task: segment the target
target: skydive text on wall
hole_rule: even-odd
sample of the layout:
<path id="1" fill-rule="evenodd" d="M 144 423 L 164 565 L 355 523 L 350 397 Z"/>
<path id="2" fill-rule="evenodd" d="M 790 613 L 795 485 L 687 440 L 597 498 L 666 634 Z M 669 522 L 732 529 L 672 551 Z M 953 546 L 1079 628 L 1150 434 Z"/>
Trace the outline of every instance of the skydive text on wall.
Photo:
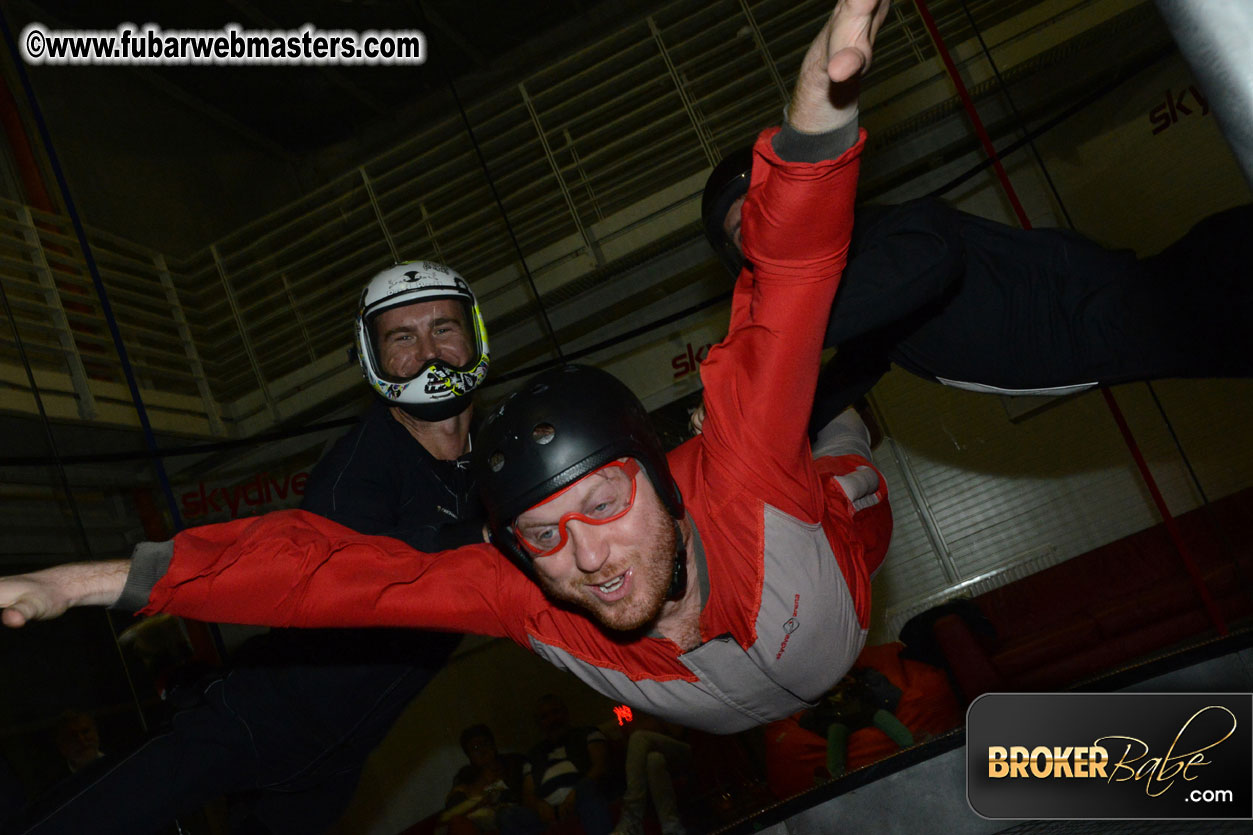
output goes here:
<path id="1" fill-rule="evenodd" d="M 238 518 L 242 507 L 246 516 L 272 504 L 277 506 L 288 504 L 286 500 L 303 495 L 309 474 L 305 471 L 280 477 L 263 472 L 242 483 L 231 486 L 210 486 L 201 481 L 195 490 L 183 493 L 180 498 L 182 517 L 190 518 L 227 512 L 231 518 Z"/>

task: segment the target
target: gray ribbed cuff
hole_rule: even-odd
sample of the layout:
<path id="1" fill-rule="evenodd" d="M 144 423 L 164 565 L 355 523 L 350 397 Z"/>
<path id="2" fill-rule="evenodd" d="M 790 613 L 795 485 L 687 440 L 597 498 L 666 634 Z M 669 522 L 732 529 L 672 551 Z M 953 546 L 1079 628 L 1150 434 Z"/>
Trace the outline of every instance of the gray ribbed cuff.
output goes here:
<path id="1" fill-rule="evenodd" d="M 109 608 L 128 612 L 135 612 L 146 606 L 152 589 L 168 570 L 174 551 L 173 540 L 163 542 L 139 542 L 132 551 L 132 562 L 122 594 L 116 602 Z"/>
<path id="2" fill-rule="evenodd" d="M 850 123 L 832 131 L 815 134 L 800 132 L 785 119 L 779 132 L 772 140 L 773 148 L 783 161 L 812 163 L 836 159 L 855 144 L 859 135 L 858 119 L 854 118 Z"/>

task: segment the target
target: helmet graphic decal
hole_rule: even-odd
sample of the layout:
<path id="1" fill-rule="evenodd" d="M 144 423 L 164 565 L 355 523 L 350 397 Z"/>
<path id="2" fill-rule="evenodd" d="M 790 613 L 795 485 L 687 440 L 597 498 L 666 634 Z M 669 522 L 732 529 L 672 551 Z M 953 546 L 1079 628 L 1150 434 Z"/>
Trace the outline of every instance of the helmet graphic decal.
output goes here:
<path id="1" fill-rule="evenodd" d="M 435 398 L 468 394 L 476 388 L 486 376 L 487 368 L 485 363 L 480 363 L 469 371 L 457 371 L 442 365 L 431 368 L 427 374 L 424 389 L 427 394 Z"/>

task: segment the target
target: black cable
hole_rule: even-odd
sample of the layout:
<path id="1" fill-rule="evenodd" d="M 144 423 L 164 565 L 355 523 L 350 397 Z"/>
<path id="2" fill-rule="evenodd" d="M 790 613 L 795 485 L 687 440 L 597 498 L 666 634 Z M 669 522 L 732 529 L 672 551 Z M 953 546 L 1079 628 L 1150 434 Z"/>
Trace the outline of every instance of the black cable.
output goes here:
<path id="1" fill-rule="evenodd" d="M 40 466 L 55 462 L 72 464 L 107 463 L 146 459 L 154 456 L 169 457 L 205 454 L 255 446 L 262 444 L 353 425 L 359 418 L 353 417 L 327 421 L 294 429 L 270 432 L 236 440 L 191 445 L 172 449 L 161 449 L 156 452 L 141 451 L 63 456 L 58 458 L 9 456 L 0 457 L 0 467 Z M 733 292 L 727 291 L 651 322 L 566 355 L 562 359 L 542 362 L 489 378 L 480 388 L 486 388 L 530 375 L 562 363 L 576 360 L 679 320 L 699 311 L 729 300 Z"/>
<path id="2" fill-rule="evenodd" d="M 1146 380 L 1144 383 L 1150 394 L 1180 457 L 1183 462 L 1196 489 L 1202 500 L 1202 505 L 1207 507 L 1210 503 L 1197 473 L 1192 464 L 1174 428 L 1173 423 L 1159 398 L 1151 381 Z"/>
<path id="3" fill-rule="evenodd" d="M 1167 415 L 1164 406 L 1150 380 L 1145 382 L 1154 402 L 1166 423 L 1166 427 L 1176 447 L 1179 451 L 1183 461 L 1197 489 L 1203 504 L 1208 505 L 1209 500 L 1202 486 L 1198 475 L 1194 469 L 1188 457 L 1183 450 L 1182 443 Z"/>
<path id="4" fill-rule="evenodd" d="M 565 362 L 570 362 L 625 341 L 634 337 L 681 319 L 693 313 L 730 299 L 733 291 L 729 290 L 654 321 L 613 337 L 571 353 L 561 360 L 549 361 L 532 365 L 493 377 L 480 387 L 488 387 L 531 375 Z"/>
<path id="5" fill-rule="evenodd" d="M 67 476 L 64 459 L 60 455 L 55 437 L 22 338 L 2 281 L 0 281 L 0 301 L 13 334 L 15 346 L 26 375 L 31 392 L 34 399 L 51 457 L 33 459 L 43 466 L 51 465 L 55 468 L 65 500 L 69 508 L 79 540 L 80 549 L 85 559 L 90 559 L 94 556 L 83 520 Z"/>
<path id="6" fill-rule="evenodd" d="M 1115 74 L 1109 82 L 1077 100 L 1054 116 L 1042 122 L 1035 128 L 1026 132 L 1024 137 L 997 149 L 997 157 L 1003 159 L 1017 151 L 1034 139 L 1039 137 L 1103 97 L 1115 88 L 1147 67 L 1154 65 L 1161 56 L 1156 56 L 1151 59 L 1139 62 L 1131 67 L 1128 71 Z M 992 165 L 992 158 L 985 157 L 951 180 L 925 195 L 928 199 L 940 197 L 979 174 Z"/>
<path id="7" fill-rule="evenodd" d="M 357 422 L 356 417 L 332 420 L 295 429 L 272 432 L 235 440 L 193 445 L 172 449 L 161 449 L 155 452 L 142 451 L 64 456 L 56 460 L 71 464 L 94 463 L 108 463 L 146 459 L 154 456 L 169 457 L 204 454 L 254 446 L 351 425 Z M 479 387 L 486 388 L 531 375 L 559 364 L 576 360 L 663 326 L 730 299 L 732 292 L 727 291 L 646 324 L 566 355 L 559 359 L 534 364 L 504 374 L 491 377 Z M 13 467 L 46 465 L 51 460 L 45 457 L 0 456 L 0 466 Z"/>
<path id="8" fill-rule="evenodd" d="M 14 36 L 5 16 L 0 13 L 0 30 L 14 60 L 13 67 L 25 93 L 31 116 L 43 144 L 47 162 L 52 171 L 57 184 L 94 289 L 130 394 L 145 442 L 154 455 L 157 451 L 155 436 L 124 341 L 82 220 L 79 214 L 31 80 L 19 55 Z M 183 526 L 167 473 L 158 457 L 154 457 L 152 464 L 175 529 L 180 530 Z"/>
<path id="9" fill-rule="evenodd" d="M 485 177 L 486 181 L 498 208 L 524 274 L 544 330 L 553 345 L 559 361 L 564 361 L 564 355 L 538 290 L 522 249 L 510 221 L 508 213 L 500 196 L 477 137 L 450 76 L 444 72 L 441 63 L 433 62 L 436 70 L 452 95 Z M 427 19 L 420 0 L 414 0 L 421 22 L 421 29 L 427 30 Z"/>
<path id="10" fill-rule="evenodd" d="M 32 367 L 2 280 L 0 282 L 0 302 L 13 333 L 14 343 L 25 372 L 37 409 L 63 494 L 73 520 L 84 559 L 91 560 L 94 555 L 83 519 L 68 478 L 44 404 L 41 393 L 34 377 Z M 107 610 L 101 609 L 118 654 L 124 676 L 136 709 L 141 731 L 146 735 L 150 730 L 129 665 L 123 653 L 114 624 Z"/>
<path id="11" fill-rule="evenodd" d="M 290 430 L 272 432 L 241 439 L 150 451 L 64 456 L 61 460 L 69 464 L 118 462 L 156 457 L 170 457 L 214 453 L 253 446 L 263 442 L 277 441 L 351 425 L 357 418 L 344 418 Z M 481 388 L 487 388 L 533 374 L 561 363 L 576 360 L 682 318 L 690 314 L 728 299 L 729 291 L 650 323 L 566 355 L 557 346 L 558 360 L 538 363 L 501 375 L 488 377 Z M 1143 65 L 1136 65 L 1128 72 L 1117 75 L 1112 81 L 1081 99 L 997 152 L 1002 158 L 1014 152 L 1075 114 L 1142 69 Z M 930 193 L 928 197 L 938 197 L 950 191 L 985 170 L 991 163 L 985 159 Z M 0 466 L 30 466 L 45 465 L 52 462 L 48 457 L 0 457 Z"/>
<path id="12" fill-rule="evenodd" d="M 1031 151 L 1066 221 L 1068 227 L 1073 230 L 1075 226 L 1058 189 L 1028 129 L 1026 122 L 1018 108 L 984 38 L 971 13 L 965 0 L 960 0 L 962 9 L 973 31 L 976 36 L 1014 118 L 1023 133 L 1023 137 Z"/>
<path id="13" fill-rule="evenodd" d="M 282 440 L 331 429 L 349 426 L 357 422 L 357 417 L 332 420 L 295 429 L 271 432 L 234 440 L 192 445 L 171 449 L 159 449 L 155 451 L 141 451 L 64 456 L 59 460 L 72 464 L 95 463 L 110 463 L 149 459 L 155 457 L 163 458 L 213 453 L 254 446 L 263 443 Z M 14 456 L 0 457 L 0 466 L 31 466 L 48 464 L 50 459 Z"/>
<path id="14" fill-rule="evenodd" d="M 1170 435 L 1202 500 L 1201 508 L 1210 527 L 1230 555 L 1239 553 L 1228 526 L 1224 524 L 1217 518 L 1209 499 L 1202 486 L 1201 482 L 1188 457 L 1183 451 L 1182 443 L 1166 413 L 1164 406 L 1159 399 L 1155 388 L 1150 381 L 1144 381 L 1164 421 Z"/>

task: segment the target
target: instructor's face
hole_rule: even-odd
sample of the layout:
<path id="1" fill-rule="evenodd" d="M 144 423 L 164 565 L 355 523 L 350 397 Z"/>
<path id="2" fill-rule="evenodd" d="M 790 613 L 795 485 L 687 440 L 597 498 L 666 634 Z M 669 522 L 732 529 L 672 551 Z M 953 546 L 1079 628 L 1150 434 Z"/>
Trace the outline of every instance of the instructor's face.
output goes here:
<path id="1" fill-rule="evenodd" d="M 565 542 L 553 553 L 532 558 L 539 583 L 548 596 L 583 609 L 605 628 L 617 631 L 634 631 L 654 621 L 659 614 L 669 587 L 676 543 L 673 522 L 643 471 L 635 473 L 635 499 L 629 510 L 619 518 L 600 524 L 579 520 L 574 514 L 596 519 L 621 498 L 612 495 L 621 471 L 595 471 L 553 498 L 525 512 L 515 520 L 514 528 L 522 537 L 542 545 L 546 537 L 560 537 L 559 526 L 565 529 Z"/>
<path id="2" fill-rule="evenodd" d="M 385 374 L 396 380 L 407 380 L 415 376 L 433 360 L 440 360 L 454 367 L 461 367 L 469 361 L 471 352 L 469 328 L 463 307 L 459 302 L 449 299 L 416 303 L 386 310 L 374 320 L 380 364 Z"/>

